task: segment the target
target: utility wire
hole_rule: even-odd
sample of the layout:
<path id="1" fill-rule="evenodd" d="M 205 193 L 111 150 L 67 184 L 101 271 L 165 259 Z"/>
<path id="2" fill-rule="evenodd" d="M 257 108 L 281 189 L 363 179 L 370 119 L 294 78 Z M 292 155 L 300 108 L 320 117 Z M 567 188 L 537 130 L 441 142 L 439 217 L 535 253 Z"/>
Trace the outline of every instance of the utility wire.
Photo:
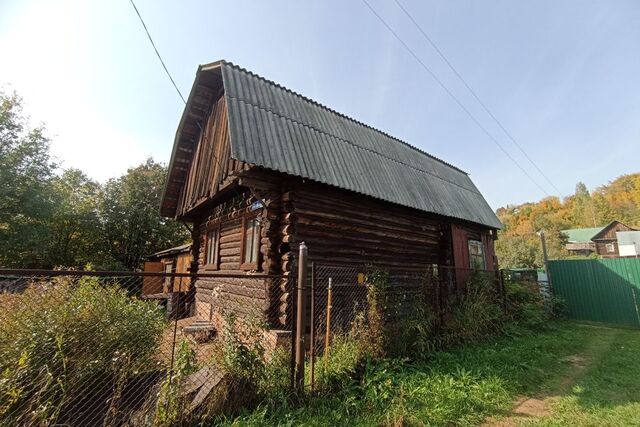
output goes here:
<path id="1" fill-rule="evenodd" d="M 422 35 L 438 54 L 463 84 L 481 106 L 486 113 L 491 117 L 505 134 L 517 147 L 526 158 L 547 182 L 551 185 L 562 199 L 562 193 L 534 161 L 512 135 L 489 109 L 486 105 L 447 58 L 438 46 L 401 3 L 399 0 L 393 0 L 397 5 L 409 19 Z"/>
<path id="2" fill-rule="evenodd" d="M 156 54 L 165 72 L 182 101 L 187 106 L 186 100 L 175 82 L 159 52 L 141 15 L 133 0 L 129 0 L 134 9 Z M 222 172 L 224 169 L 216 154 L 212 153 L 212 157 Z M 201 136 L 204 131 L 202 126 L 199 120 L 194 120 L 200 131 Z M 252 195 L 258 199 L 265 208 L 267 206 L 263 199 L 252 193 Z M 239 194 L 235 185 L 232 190 L 238 195 Z"/>
<path id="3" fill-rule="evenodd" d="M 387 29 L 404 47 L 411 55 L 431 76 L 438 84 L 457 104 L 471 119 L 495 144 L 528 178 L 533 183 L 545 194 L 550 197 L 550 195 L 522 166 L 515 158 L 511 156 L 501 144 L 479 121 L 465 106 L 437 76 L 419 57 L 408 45 L 376 11 L 369 3 L 367 0 L 361 0 L 367 7 Z"/>
<path id="4" fill-rule="evenodd" d="M 141 23 L 152 46 L 164 70 L 171 82 L 173 86 L 182 100 L 185 105 L 187 104 L 185 99 L 177 85 L 172 77 L 153 40 L 141 15 L 133 0 L 130 0 L 131 3 Z"/>

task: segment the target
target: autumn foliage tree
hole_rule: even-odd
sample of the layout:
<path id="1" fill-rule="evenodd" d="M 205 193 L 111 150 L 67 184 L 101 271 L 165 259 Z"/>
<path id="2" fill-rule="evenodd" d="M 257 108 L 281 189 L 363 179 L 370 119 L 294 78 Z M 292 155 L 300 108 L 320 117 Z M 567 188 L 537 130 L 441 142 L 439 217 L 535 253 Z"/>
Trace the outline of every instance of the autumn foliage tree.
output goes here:
<path id="1" fill-rule="evenodd" d="M 547 245 L 550 259 L 568 258 L 570 254 L 564 249 L 566 238 L 560 231 L 566 229 L 605 226 L 615 219 L 633 227 L 640 227 L 640 173 L 622 176 L 590 193 L 584 183 L 578 183 L 574 194 L 561 200 L 555 197 L 546 198 L 538 202 L 504 207 L 497 210 L 497 214 L 504 226 L 496 243 L 496 251 L 501 267 L 506 268 L 524 267 L 529 268 L 538 268 L 543 265 L 542 252 L 537 232 L 544 229 L 547 239 Z"/>

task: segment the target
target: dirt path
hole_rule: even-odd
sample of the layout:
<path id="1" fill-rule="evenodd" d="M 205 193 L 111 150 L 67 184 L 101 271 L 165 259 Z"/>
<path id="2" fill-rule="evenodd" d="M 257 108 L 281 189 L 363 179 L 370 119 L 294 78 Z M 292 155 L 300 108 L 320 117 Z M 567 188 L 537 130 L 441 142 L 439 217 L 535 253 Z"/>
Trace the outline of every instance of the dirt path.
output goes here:
<path id="1" fill-rule="evenodd" d="M 563 363 L 567 364 L 567 368 L 558 381 L 551 385 L 549 392 L 534 396 L 523 396 L 515 401 L 514 406 L 510 414 L 502 418 L 491 418 L 485 422 L 483 426 L 504 427 L 518 426 L 522 421 L 533 418 L 541 418 L 551 415 L 551 404 L 562 396 L 570 392 L 577 381 L 587 368 L 596 363 L 606 355 L 614 338 L 614 334 L 608 334 L 605 340 L 589 342 L 588 346 L 581 353 L 568 356 L 561 359 Z M 603 328 L 599 326 L 586 326 L 584 327 Z"/>

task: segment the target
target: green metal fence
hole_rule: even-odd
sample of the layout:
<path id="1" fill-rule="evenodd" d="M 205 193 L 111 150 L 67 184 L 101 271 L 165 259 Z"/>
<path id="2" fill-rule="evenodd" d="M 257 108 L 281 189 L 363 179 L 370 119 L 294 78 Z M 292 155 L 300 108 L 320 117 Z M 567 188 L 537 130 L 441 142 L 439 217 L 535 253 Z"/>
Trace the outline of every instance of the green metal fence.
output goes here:
<path id="1" fill-rule="evenodd" d="M 640 259 L 621 258 L 596 260 L 557 260 L 549 262 L 552 284 L 555 295 L 566 300 L 569 317 L 575 319 L 640 327 L 640 265 Z"/>

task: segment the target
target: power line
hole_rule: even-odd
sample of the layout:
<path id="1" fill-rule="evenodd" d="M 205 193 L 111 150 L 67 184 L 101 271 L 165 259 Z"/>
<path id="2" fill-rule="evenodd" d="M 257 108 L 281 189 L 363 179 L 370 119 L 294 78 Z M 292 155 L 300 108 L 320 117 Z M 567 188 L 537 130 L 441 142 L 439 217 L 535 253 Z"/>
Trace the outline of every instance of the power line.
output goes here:
<path id="1" fill-rule="evenodd" d="M 533 160 L 512 135 L 489 109 L 486 105 L 447 58 L 441 50 L 431 38 L 398 0 L 393 0 L 403 12 L 407 16 L 422 35 L 459 79 L 485 111 L 496 123 L 505 134 L 517 147 L 524 156 L 554 189 L 562 199 L 562 193 Z"/>
<path id="2" fill-rule="evenodd" d="M 184 105 L 188 107 L 186 100 L 179 89 L 169 71 L 156 46 L 140 13 L 133 0 L 130 1 L 140 21 L 151 44 L 165 72 L 182 101 L 183 101 Z M 214 154 L 211 155 L 221 171 L 224 170 L 219 158 Z M 204 132 L 203 127 L 198 119 L 194 120 L 200 131 L 201 136 Z M 254 195 L 261 203 L 265 208 L 266 205 L 262 198 Z M 233 190 L 238 196 L 239 194 L 237 188 L 233 185 Z"/>
<path id="3" fill-rule="evenodd" d="M 411 55 L 431 76 L 438 84 L 458 105 L 472 120 L 498 147 L 521 171 L 533 183 L 545 194 L 550 197 L 550 195 L 520 164 L 515 158 L 513 158 L 499 142 L 478 120 L 435 74 L 418 56 L 396 32 L 392 28 L 376 11 L 368 2 L 367 0 L 361 0 L 377 18 L 387 29 L 404 47 Z"/>
<path id="4" fill-rule="evenodd" d="M 130 0 L 131 3 L 141 23 L 152 46 L 158 58 L 159 59 L 164 70 L 171 82 L 173 86 L 182 100 L 185 105 L 187 104 L 186 100 L 177 86 L 168 69 L 157 48 L 151 36 L 143 19 L 134 2 L 134 0 Z"/>

